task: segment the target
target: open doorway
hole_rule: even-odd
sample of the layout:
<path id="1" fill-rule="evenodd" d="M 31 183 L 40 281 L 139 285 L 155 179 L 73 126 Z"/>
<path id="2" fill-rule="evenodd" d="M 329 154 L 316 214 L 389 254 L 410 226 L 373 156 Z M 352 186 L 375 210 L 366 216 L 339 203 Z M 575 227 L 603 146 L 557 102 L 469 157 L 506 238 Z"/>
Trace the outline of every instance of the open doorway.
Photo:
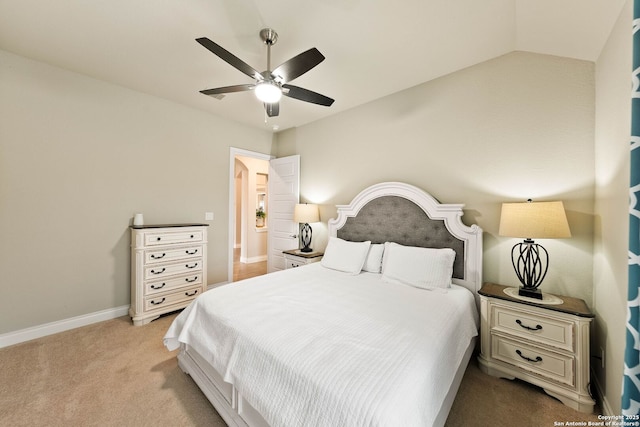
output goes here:
<path id="1" fill-rule="evenodd" d="M 267 273 L 267 256 L 268 230 L 266 218 L 269 214 L 268 197 L 269 162 L 270 156 L 241 150 L 232 151 L 231 166 L 232 178 L 230 192 L 233 196 L 230 211 L 230 261 L 232 260 L 229 277 L 229 281 L 236 281 L 265 274 Z"/>

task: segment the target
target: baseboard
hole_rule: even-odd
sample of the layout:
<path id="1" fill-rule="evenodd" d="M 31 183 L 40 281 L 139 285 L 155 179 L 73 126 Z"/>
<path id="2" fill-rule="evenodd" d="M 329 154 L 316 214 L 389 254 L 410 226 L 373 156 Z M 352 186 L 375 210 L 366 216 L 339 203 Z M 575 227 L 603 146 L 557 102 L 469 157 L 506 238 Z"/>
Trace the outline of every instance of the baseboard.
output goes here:
<path id="1" fill-rule="evenodd" d="M 216 287 L 225 285 L 230 283 L 232 282 L 226 281 L 222 281 L 224 282 L 219 282 L 207 285 L 207 290 L 210 290 L 216 288 Z"/>
<path id="2" fill-rule="evenodd" d="M 267 261 L 267 255 L 260 255 L 262 256 L 252 257 L 241 257 L 240 260 L 241 263 L 247 263 L 247 264 Z"/>
<path id="3" fill-rule="evenodd" d="M 70 318 L 44 324 L 0 335 L 0 348 L 6 347 L 50 335 L 103 321 L 117 318 L 128 314 L 129 305 L 126 305 Z"/>
<path id="4" fill-rule="evenodd" d="M 618 411 L 614 412 L 609 402 L 603 392 L 603 389 L 594 371 L 592 369 L 591 375 L 591 379 L 593 383 L 593 389 L 597 395 L 595 398 L 600 404 L 602 411 L 602 415 L 610 415 L 608 416 L 616 415 L 620 415 Z"/>

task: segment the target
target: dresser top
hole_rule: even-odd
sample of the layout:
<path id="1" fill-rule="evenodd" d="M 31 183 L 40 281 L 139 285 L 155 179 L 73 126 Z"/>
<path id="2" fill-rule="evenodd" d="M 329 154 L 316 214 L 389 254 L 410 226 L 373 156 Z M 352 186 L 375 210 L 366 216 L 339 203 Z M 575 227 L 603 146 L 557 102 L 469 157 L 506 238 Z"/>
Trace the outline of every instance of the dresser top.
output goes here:
<path id="1" fill-rule="evenodd" d="M 519 303 L 570 314 L 582 317 L 595 317 L 584 301 L 580 299 L 561 295 L 555 295 L 564 301 L 562 304 L 541 304 L 511 297 L 504 292 L 507 286 L 500 285 L 492 283 L 484 283 L 482 287 L 478 292 L 480 295 Z"/>
<path id="2" fill-rule="evenodd" d="M 134 225 L 130 226 L 130 228 L 135 229 L 143 229 L 160 228 L 183 227 L 207 226 L 209 226 L 209 224 L 197 223 L 180 223 L 178 224 L 162 224 Z"/>

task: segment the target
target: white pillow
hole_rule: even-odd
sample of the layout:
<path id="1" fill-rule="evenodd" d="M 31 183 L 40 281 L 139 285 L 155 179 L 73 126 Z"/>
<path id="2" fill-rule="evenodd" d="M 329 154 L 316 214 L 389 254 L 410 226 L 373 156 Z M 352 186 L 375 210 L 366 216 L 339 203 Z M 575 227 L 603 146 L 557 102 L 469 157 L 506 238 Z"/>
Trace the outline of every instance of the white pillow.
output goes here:
<path id="1" fill-rule="evenodd" d="M 356 275 L 360 273 L 368 253 L 371 241 L 361 242 L 355 242 L 347 241 L 334 237 L 330 237 L 323 257 L 321 263 L 324 267 Z"/>
<path id="2" fill-rule="evenodd" d="M 381 272 L 382 265 L 382 261 L 384 250 L 384 244 L 371 244 L 369 249 L 368 254 L 363 267 L 363 270 L 367 272 L 377 273 Z"/>
<path id="3" fill-rule="evenodd" d="M 441 249 L 414 247 L 405 246 L 388 242 L 385 245 L 382 272 L 382 280 L 389 283 L 400 283 L 426 289 L 447 288 L 451 287 L 451 280 L 453 272 L 453 265 L 455 258 L 455 251 L 449 248 Z"/>

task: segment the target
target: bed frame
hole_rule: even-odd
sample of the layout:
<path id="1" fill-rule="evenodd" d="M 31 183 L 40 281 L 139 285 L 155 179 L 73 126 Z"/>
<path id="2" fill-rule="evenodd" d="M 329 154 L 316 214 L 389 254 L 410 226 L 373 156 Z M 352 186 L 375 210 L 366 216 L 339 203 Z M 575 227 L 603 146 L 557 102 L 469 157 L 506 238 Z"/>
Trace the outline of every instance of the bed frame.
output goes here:
<path id="1" fill-rule="evenodd" d="M 374 185 L 360 192 L 349 205 L 338 205 L 337 218 L 328 221 L 329 235 L 352 241 L 370 240 L 374 243 L 395 242 L 403 245 L 438 248 L 447 247 L 456 250 L 453 283 L 463 286 L 470 290 L 479 302 L 478 292 L 482 283 L 482 229 L 476 225 L 467 226 L 462 223 L 463 204 L 442 204 L 421 189 L 408 184 L 396 182 L 387 182 Z M 217 372 L 192 349 L 184 344 L 178 356 L 179 365 L 184 372 L 190 375 L 227 424 L 236 427 L 264 427 L 268 425 L 262 416 L 248 403 L 234 386 L 223 381 L 222 376 Z M 434 425 L 443 427 L 476 344 L 475 338 L 470 343 L 454 377 Z"/>

